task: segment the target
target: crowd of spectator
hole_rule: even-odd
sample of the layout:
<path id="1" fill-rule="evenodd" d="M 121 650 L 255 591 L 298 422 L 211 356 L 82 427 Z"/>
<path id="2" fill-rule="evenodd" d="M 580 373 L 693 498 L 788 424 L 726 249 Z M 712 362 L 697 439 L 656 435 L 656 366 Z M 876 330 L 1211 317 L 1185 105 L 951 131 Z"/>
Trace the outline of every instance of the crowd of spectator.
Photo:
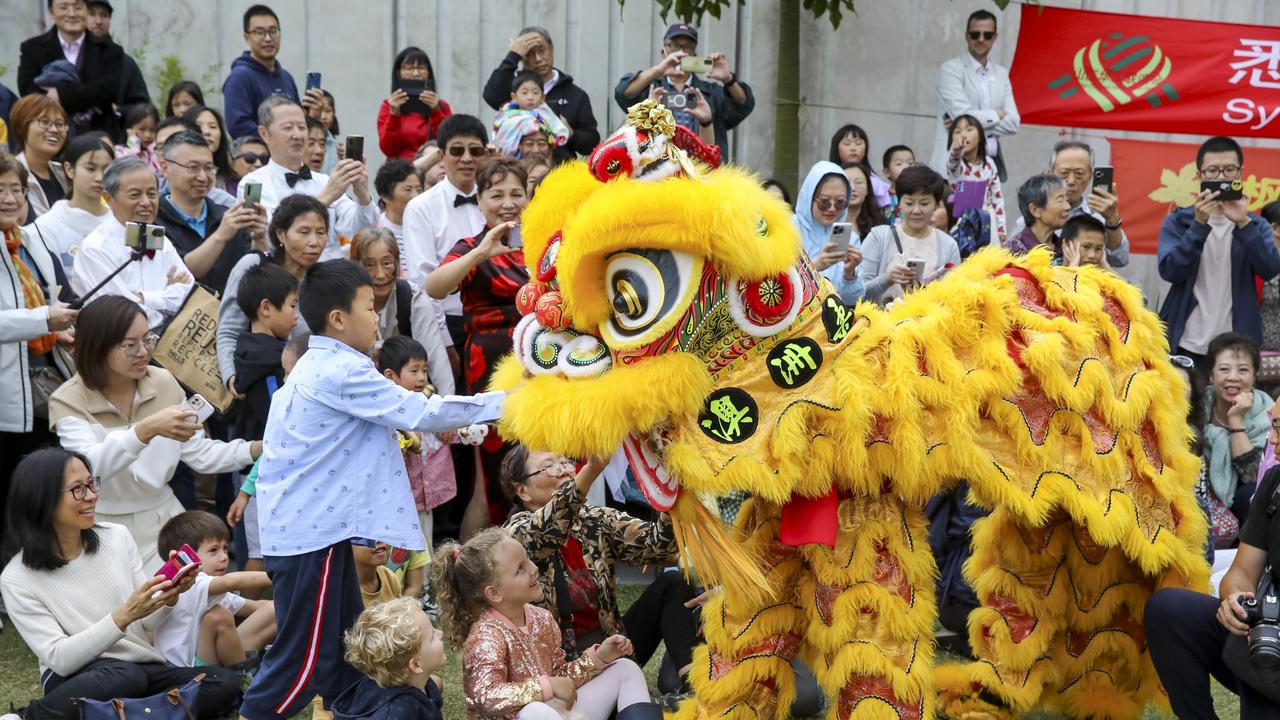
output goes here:
<path id="1" fill-rule="evenodd" d="M 517 293 L 529 278 L 517 237 L 521 213 L 553 166 L 589 153 L 601 139 L 590 96 L 556 65 L 554 37 L 540 26 L 520 29 L 482 90 L 493 116 L 465 115 L 440 96 L 430 55 L 410 45 L 394 57 L 389 94 L 376 111 L 378 148 L 387 159 L 375 172 L 337 120 L 360 112 L 309 80 L 302 89 L 278 59 L 283 28 L 271 8 L 256 4 L 243 13 L 244 52 L 232 62 L 217 105 L 195 81 L 176 82 L 156 107 L 135 61 L 110 36 L 113 5 L 105 0 L 47 0 L 53 28 L 21 44 L 16 101 L 1 103 L 10 148 L 0 151 L 0 229 L 6 244 L 0 305 L 0 516 L 4 519 L 3 601 L 11 620 L 39 661 L 42 693 L 22 714 L 34 720 L 74 715 L 76 699 L 146 698 L 203 674 L 194 715 L 212 718 L 237 706 L 249 720 L 294 714 L 313 700 L 315 717 L 439 717 L 444 649 L 435 614 L 466 662 L 465 689 L 473 717 L 559 718 L 574 699 L 589 719 L 657 720 L 640 668 L 665 642 L 664 703 L 685 696 L 705 592 L 679 573 L 670 519 L 646 507 L 607 508 L 585 500 L 609 458 L 573 460 L 506 443 L 492 426 L 502 396 L 483 392 L 518 323 Z M 1021 123 L 1006 69 L 989 58 L 998 35 L 996 15 L 980 9 L 967 19 L 965 52 L 938 70 L 937 137 L 927 166 L 903 143 L 872 156 L 871 137 L 855 123 L 840 127 L 796 190 L 793 216 L 807 257 L 847 303 L 890 304 L 949 273 L 986 245 L 1021 254 L 1045 247 L 1058 265 L 1120 269 L 1131 261 L 1115 184 L 1094 184 L 1095 149 L 1076 139 L 1057 143 L 1047 168 L 1015 188 L 1017 222 L 1006 219 L 1005 165 Z M 1192 446 L 1204 461 L 1197 492 L 1209 521 L 1208 554 L 1225 573 L 1220 600 L 1174 590 L 1155 595 L 1145 617 L 1155 664 L 1180 716 L 1205 716 L 1210 672 L 1254 708 L 1276 701 L 1273 684 L 1215 656 L 1245 633 L 1238 596 L 1252 593 L 1276 545 L 1266 506 L 1276 484 L 1272 387 L 1280 378 L 1280 292 L 1280 202 L 1251 214 L 1246 203 L 1204 192 L 1165 219 L 1158 240 L 1158 273 L 1173 286 L 1159 308 L 1175 365 L 1188 379 Z M 750 118 L 756 98 L 728 55 L 709 47 L 698 68 L 699 30 L 681 22 L 667 28 L 654 65 L 622 76 L 613 93 L 621 109 L 648 98 L 666 104 L 679 124 L 729 156 L 731 131 Z M 153 361 L 157 345 L 198 284 L 219 295 L 215 369 L 236 410 L 202 418 L 176 377 Z M 961 576 L 971 524 L 982 517 L 960 488 L 929 503 L 942 624 L 962 637 L 976 598 Z M 1240 179 L 1246 154 L 1233 138 L 1214 137 L 1201 144 L 1194 163 L 1202 180 Z M 629 610 L 617 603 L 615 561 L 661 568 Z M 813 675 L 800 666 L 794 714 L 821 711 Z M 151 575 L 191 549 L 200 557 L 200 572 Z M 199 505 L 193 474 L 214 478 L 216 501 Z M 345 481 L 387 500 L 353 504 Z M 763 184 L 790 205 L 791 189 L 771 179 Z"/>

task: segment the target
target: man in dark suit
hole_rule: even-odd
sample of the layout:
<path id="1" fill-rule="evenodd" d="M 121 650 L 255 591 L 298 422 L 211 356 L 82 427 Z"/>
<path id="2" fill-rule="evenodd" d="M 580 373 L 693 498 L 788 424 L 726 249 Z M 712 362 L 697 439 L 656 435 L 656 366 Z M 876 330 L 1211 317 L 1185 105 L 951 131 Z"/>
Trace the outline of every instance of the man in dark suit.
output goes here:
<path id="1" fill-rule="evenodd" d="M 18 74 L 18 88 L 21 95 L 43 91 L 58 101 L 79 130 L 103 130 L 117 143 L 124 142 L 124 135 L 117 121 L 113 106 L 119 94 L 123 63 L 123 50 L 109 39 L 99 38 L 87 32 L 88 11 L 84 0 L 46 0 L 56 27 L 45 33 L 28 39 L 21 44 Z M 77 69 L 78 80 L 60 79 L 47 86 L 37 85 L 35 81 L 49 64 L 62 60 L 68 61 Z"/>
<path id="2" fill-rule="evenodd" d="M 117 108 L 123 116 L 125 108 L 131 105 L 152 102 L 141 70 L 136 61 L 129 53 L 122 52 L 122 71 L 119 96 L 117 102 Z M 88 19 L 87 28 L 92 35 L 114 42 L 111 32 L 111 23 L 114 10 L 109 0 L 88 0 Z"/>

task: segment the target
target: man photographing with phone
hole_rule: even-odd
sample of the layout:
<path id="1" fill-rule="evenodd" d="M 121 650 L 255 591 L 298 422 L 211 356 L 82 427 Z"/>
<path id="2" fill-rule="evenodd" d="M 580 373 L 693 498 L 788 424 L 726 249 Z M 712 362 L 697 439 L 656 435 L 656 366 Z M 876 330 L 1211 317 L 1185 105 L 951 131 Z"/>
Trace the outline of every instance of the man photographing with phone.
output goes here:
<path id="1" fill-rule="evenodd" d="M 261 205 L 266 211 L 268 221 L 280 201 L 293 193 L 313 196 L 329 209 L 330 227 L 328 243 L 321 258 L 328 259 L 343 257 L 345 253 L 338 236 L 353 237 L 360 228 L 377 225 L 379 212 L 368 186 L 368 174 L 362 157 L 347 157 L 337 163 L 331 175 L 314 172 L 303 164 L 307 140 L 306 118 L 300 105 L 287 97 L 278 95 L 267 98 L 259 108 L 259 133 L 270 151 L 270 161 L 241 179 L 237 192 L 242 201 L 247 187 L 256 183 L 261 185 Z"/>
<path id="2" fill-rule="evenodd" d="M 721 159 L 728 160 L 728 132 L 747 118 L 754 108 L 755 102 L 750 86 L 737 80 L 724 53 L 713 53 L 704 57 L 697 56 L 698 31 L 690 25 L 679 23 L 670 26 L 665 34 L 659 62 L 648 69 L 625 75 L 615 89 L 615 100 L 624 111 L 635 103 L 651 98 L 663 103 L 672 111 L 677 123 L 700 135 L 708 129 L 711 136 L 704 139 L 720 147 Z"/>
<path id="3" fill-rule="evenodd" d="M 1205 354 L 1212 339 L 1225 331 L 1239 332 L 1261 342 L 1262 324 L 1254 276 L 1269 280 L 1280 274 L 1280 254 L 1274 244 L 1269 224 L 1262 218 L 1249 212 L 1247 198 L 1221 199 L 1222 191 L 1202 188 L 1193 206 L 1176 209 L 1164 221 L 1159 236 L 1157 260 L 1160 277 L 1172 284 L 1158 315 L 1166 325 L 1170 349 L 1192 358 L 1207 377 L 1208 365 Z M 1240 180 L 1243 176 L 1243 150 L 1233 138 L 1218 136 L 1206 140 L 1197 151 L 1196 165 L 1202 183 Z"/>

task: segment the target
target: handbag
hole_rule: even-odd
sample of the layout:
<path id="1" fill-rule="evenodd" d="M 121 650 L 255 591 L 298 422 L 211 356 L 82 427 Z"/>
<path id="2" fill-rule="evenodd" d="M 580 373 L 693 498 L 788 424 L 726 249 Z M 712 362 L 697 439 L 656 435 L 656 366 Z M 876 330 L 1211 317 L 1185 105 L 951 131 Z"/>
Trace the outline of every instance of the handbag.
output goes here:
<path id="1" fill-rule="evenodd" d="M 49 400 L 51 396 L 65 381 L 61 373 L 57 368 L 52 365 L 30 369 L 31 390 L 33 413 L 36 418 L 47 420 L 49 416 L 48 412 Z"/>
<path id="2" fill-rule="evenodd" d="M 1240 529 L 1239 520 L 1216 494 L 1210 492 L 1208 495 L 1209 517 L 1211 528 L 1211 535 L 1216 549 L 1223 549 L 1230 548 L 1239 535 Z"/>
<path id="3" fill-rule="evenodd" d="M 196 720 L 196 702 L 200 684 L 205 677 L 203 673 L 196 676 L 182 686 L 173 688 L 165 692 L 142 698 L 117 698 L 105 701 L 82 698 L 75 700 L 81 709 L 81 720 Z"/>

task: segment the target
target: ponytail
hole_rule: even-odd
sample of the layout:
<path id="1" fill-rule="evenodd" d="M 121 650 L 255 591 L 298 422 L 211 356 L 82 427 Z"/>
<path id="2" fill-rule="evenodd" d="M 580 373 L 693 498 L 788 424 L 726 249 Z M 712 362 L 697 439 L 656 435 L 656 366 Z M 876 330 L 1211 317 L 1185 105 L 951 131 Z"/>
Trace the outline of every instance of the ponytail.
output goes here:
<path id="1" fill-rule="evenodd" d="M 463 545 L 448 543 L 436 550 L 432 561 L 431 582 L 436 591 L 440 610 L 440 623 L 451 647 L 456 650 L 461 650 L 473 624 L 488 607 L 484 597 L 484 588 L 492 584 L 494 577 L 493 551 L 499 543 L 512 538 L 504 528 L 494 527 L 485 530 L 474 536 Z"/>

